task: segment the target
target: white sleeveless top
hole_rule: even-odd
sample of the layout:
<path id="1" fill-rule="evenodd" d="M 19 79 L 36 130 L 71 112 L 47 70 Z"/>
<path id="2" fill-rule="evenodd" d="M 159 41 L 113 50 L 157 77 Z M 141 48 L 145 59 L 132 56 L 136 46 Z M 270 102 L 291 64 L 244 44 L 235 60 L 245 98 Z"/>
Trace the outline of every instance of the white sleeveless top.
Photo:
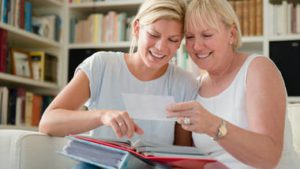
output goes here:
<path id="1" fill-rule="evenodd" d="M 248 68 L 251 62 L 257 57 L 263 57 L 253 54 L 247 58 L 229 87 L 219 94 L 219 95 L 207 98 L 197 95 L 197 101 L 201 103 L 207 110 L 231 123 L 244 129 L 248 129 L 249 128 L 247 116 L 246 111 L 246 81 Z M 193 133 L 193 139 L 195 146 L 199 148 L 204 153 L 212 153 L 212 156 L 221 162 L 228 167 L 234 169 L 243 169 L 254 168 L 244 164 L 236 159 L 228 153 L 216 142 L 209 136 L 205 134 Z M 281 160 L 276 168 L 295 168 L 300 167 L 300 163 L 294 150 L 292 146 L 292 139 L 290 123 L 286 115 L 285 125 L 285 129 L 284 146 Z"/>

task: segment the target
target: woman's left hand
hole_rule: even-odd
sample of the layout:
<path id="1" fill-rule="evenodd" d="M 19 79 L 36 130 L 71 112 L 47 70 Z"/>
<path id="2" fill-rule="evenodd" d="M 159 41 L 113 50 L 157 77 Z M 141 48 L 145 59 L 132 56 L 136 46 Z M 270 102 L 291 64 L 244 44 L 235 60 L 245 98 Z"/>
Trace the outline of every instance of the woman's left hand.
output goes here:
<path id="1" fill-rule="evenodd" d="M 172 104 L 167 107 L 167 117 L 169 118 L 176 117 L 179 124 L 181 124 L 182 128 L 186 130 L 198 133 L 206 133 L 208 134 L 209 129 L 214 127 L 215 125 L 214 121 L 217 117 L 213 115 L 208 111 L 204 108 L 203 108 L 201 104 L 196 101 L 191 101 L 189 102 L 184 102 Z"/>

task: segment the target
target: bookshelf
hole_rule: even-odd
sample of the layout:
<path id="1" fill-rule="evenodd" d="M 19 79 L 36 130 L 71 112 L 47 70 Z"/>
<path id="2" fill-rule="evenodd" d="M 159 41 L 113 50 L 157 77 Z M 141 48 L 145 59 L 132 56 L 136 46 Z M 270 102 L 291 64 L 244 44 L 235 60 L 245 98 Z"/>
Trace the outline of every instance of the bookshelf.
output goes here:
<path id="1" fill-rule="evenodd" d="M 127 39 L 121 41 L 107 42 L 70 42 L 71 37 L 70 34 L 72 25 L 70 22 L 72 18 L 87 19 L 90 14 L 99 13 L 106 14 L 112 10 L 118 13 L 125 12 L 128 16 L 132 16 L 136 13 L 139 6 L 144 0 L 113 1 L 108 0 L 93 2 L 84 2 L 78 3 L 65 0 L 43 0 L 27 0 L 32 3 L 32 7 L 33 14 L 44 14 L 55 13 L 61 17 L 61 27 L 60 38 L 58 41 L 49 39 L 24 30 L 6 23 L 0 22 L 0 29 L 7 31 L 7 42 L 10 47 L 17 48 L 24 50 L 31 51 L 40 50 L 48 52 L 58 57 L 57 73 L 58 77 L 57 82 L 48 82 L 35 80 L 28 78 L 17 76 L 7 73 L 0 72 L 0 82 L 1 86 L 18 87 L 23 87 L 38 94 L 49 94 L 54 95 L 68 83 L 69 77 L 72 72 L 69 64 L 71 60 L 77 60 L 77 63 L 97 50 L 101 50 L 122 51 L 127 52 L 130 46 L 130 41 Z M 267 56 L 269 56 L 270 43 L 273 42 L 299 40 L 300 38 L 300 31 L 296 33 L 274 34 L 270 33 L 273 28 L 270 21 L 270 14 L 273 7 L 269 4 L 269 0 L 253 0 L 257 2 L 261 2 L 262 10 L 262 30 L 261 34 L 243 36 L 242 41 L 243 45 L 239 50 L 251 53 L 253 52 Z M 5 128 L 23 128 L 22 126 L 0 125 L 0 129 Z M 289 102 L 300 102 L 300 97 L 289 97 Z M 184 49 L 180 47 L 178 57 L 182 57 Z M 80 55 L 86 55 L 78 58 L 74 53 Z M 36 127 L 23 127 L 26 129 L 33 129 Z M 297 13 L 298 18 L 300 18 L 300 14 Z M 247 1 L 254 1 L 252 0 L 244 0 Z"/>
<path id="2" fill-rule="evenodd" d="M 275 33 L 273 30 L 274 20 L 278 19 L 270 15 L 274 13 L 273 7 L 270 3 L 271 0 L 228 0 L 234 7 L 236 12 L 239 16 L 243 32 L 242 43 L 242 47 L 237 50 L 249 53 L 258 53 L 269 57 L 270 53 L 270 43 L 276 41 L 281 41 L 300 40 L 300 22 L 298 18 L 298 32 L 291 33 L 290 31 L 283 33 Z M 126 12 L 130 16 L 136 13 L 139 6 L 143 1 L 143 0 L 116 1 L 107 0 L 95 2 L 76 2 L 73 0 L 73 2 L 68 4 L 68 15 L 67 20 L 70 20 L 70 16 L 75 16 L 79 18 L 85 18 L 92 13 L 106 13 L 111 10 L 118 12 Z M 130 45 L 129 41 L 122 42 L 90 43 L 67 43 L 68 51 L 75 50 L 116 50 L 127 51 Z M 288 101 L 293 102 L 300 102 L 300 97 L 289 97 Z M 181 57 L 183 49 L 179 49 L 179 57 Z M 300 18 L 300 12 L 298 12 L 296 17 Z M 290 7 L 286 8 L 288 13 Z M 253 15 L 253 10 L 257 13 Z M 260 22 L 262 24 L 257 24 L 256 22 Z M 300 11 L 300 7 L 296 8 Z M 69 63 L 67 59 L 65 63 Z M 256 24 L 256 27 L 251 26 Z M 249 30 L 244 30 L 248 27 Z M 70 31 L 70 24 L 68 29 Z"/>
<path id="3" fill-rule="evenodd" d="M 59 75 L 63 73 L 63 65 L 64 67 L 63 58 L 67 55 L 64 39 L 64 35 L 65 33 L 63 29 L 54 31 L 55 34 L 59 30 L 59 38 L 57 39 L 42 35 L 33 30 L 32 25 L 34 21 L 34 17 L 41 17 L 47 15 L 56 15 L 60 20 L 61 27 L 65 27 L 65 22 L 64 21 L 67 2 L 60 0 L 10 0 L 7 7 L 11 10 L 5 15 L 3 11 L 3 4 L 5 0 L 1 0 L 1 5 L 2 9 L 0 15 L 0 26 L 1 32 L 5 32 L 6 38 L 0 43 L 6 44 L 5 56 L 0 52 L 1 58 L 5 57 L 5 70 L 0 71 L 0 88 L 6 88 L 9 90 L 8 99 L 8 111 L 3 115 L 2 103 L 0 109 L 0 129 L 14 129 L 37 130 L 37 127 L 26 123 L 24 118 L 22 124 L 16 122 L 16 114 L 20 111 L 16 110 L 18 106 L 13 104 L 17 104 L 16 98 L 12 100 L 11 99 L 16 96 L 12 96 L 11 89 L 14 89 L 32 93 L 36 95 L 48 97 L 54 97 L 65 84 L 62 80 Z M 57 59 L 57 68 L 56 72 L 57 80 L 53 81 L 38 80 L 28 77 L 24 77 L 14 74 L 10 67 L 12 67 L 12 52 L 11 54 L 12 49 L 15 50 L 15 49 L 23 51 L 27 53 L 34 51 L 40 51 L 54 55 Z M 24 108 L 22 113 L 28 112 L 33 113 L 36 108 L 32 108 L 30 111 Z M 4 123 L 2 117 L 7 117 L 7 121 Z M 23 25 L 30 24 L 29 30 Z M 10 106 L 17 107 L 14 109 L 9 110 Z M 26 96 L 22 95 L 25 104 Z M 6 15 L 9 19 L 5 21 L 4 17 Z M 30 8 L 27 8 L 25 3 L 29 4 Z M 39 109 L 42 109 L 42 104 L 39 104 Z M 0 102 L 3 103 L 3 98 L 1 97 Z M 11 116 L 14 120 L 10 120 Z M 27 10 L 30 9 L 31 13 Z M 39 26 L 39 30 L 42 30 Z M 0 48 L 1 51 L 4 48 Z M 15 102 L 11 103 L 11 101 Z"/>

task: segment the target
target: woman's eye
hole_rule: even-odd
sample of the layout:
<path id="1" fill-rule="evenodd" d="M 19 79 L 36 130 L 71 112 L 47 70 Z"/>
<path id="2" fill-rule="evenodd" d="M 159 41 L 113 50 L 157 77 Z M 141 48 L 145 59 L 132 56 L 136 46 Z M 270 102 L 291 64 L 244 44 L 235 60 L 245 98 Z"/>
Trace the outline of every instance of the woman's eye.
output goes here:
<path id="1" fill-rule="evenodd" d="M 154 38 L 158 38 L 160 36 L 158 35 L 147 32 L 149 33 L 147 34 Z"/>
<path id="2" fill-rule="evenodd" d="M 192 39 L 194 37 L 192 36 L 187 36 L 184 38 L 188 39 Z"/>
<path id="3" fill-rule="evenodd" d="M 174 42 L 175 43 L 179 42 L 179 40 L 175 39 L 169 39 L 170 42 Z"/>
<path id="4" fill-rule="evenodd" d="M 214 35 L 210 34 L 203 34 L 203 37 L 208 38 L 208 37 L 212 37 Z"/>

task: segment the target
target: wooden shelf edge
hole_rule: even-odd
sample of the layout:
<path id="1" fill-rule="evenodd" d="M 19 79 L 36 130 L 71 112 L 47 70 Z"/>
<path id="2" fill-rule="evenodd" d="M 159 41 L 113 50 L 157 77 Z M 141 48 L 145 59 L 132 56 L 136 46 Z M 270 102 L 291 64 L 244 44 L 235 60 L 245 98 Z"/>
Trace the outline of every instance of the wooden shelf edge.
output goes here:
<path id="1" fill-rule="evenodd" d="M 79 49 L 96 48 L 102 49 L 106 48 L 107 49 L 128 48 L 130 47 L 130 43 L 132 42 L 118 42 L 114 43 L 103 43 L 99 44 L 89 43 L 79 43 L 69 44 L 69 49 Z"/>
<path id="2" fill-rule="evenodd" d="M 59 88 L 57 84 L 56 83 L 46 82 L 39 81 L 24 77 L 22 77 L 5 73 L 0 73 L 0 81 L 2 80 L 6 80 L 4 81 L 9 82 L 18 83 L 30 86 L 44 88 L 56 90 Z"/>
<path id="3" fill-rule="evenodd" d="M 50 40 L 46 38 L 42 37 L 30 32 L 24 30 L 5 23 L 0 22 L 0 28 L 1 28 L 11 33 L 15 34 L 19 36 L 21 36 L 25 37 L 23 38 L 28 40 L 28 39 L 36 41 L 40 43 L 43 43 L 50 46 L 56 47 L 60 47 L 61 44 L 60 43 L 53 40 Z"/>
<path id="4" fill-rule="evenodd" d="M 75 3 L 69 3 L 69 8 L 73 9 L 84 8 L 95 8 L 108 7 L 112 7 L 119 6 L 117 7 L 130 6 L 134 6 L 139 5 L 144 1 L 142 0 L 130 0 L 126 2 L 120 1 L 112 1 L 94 2 Z"/>

